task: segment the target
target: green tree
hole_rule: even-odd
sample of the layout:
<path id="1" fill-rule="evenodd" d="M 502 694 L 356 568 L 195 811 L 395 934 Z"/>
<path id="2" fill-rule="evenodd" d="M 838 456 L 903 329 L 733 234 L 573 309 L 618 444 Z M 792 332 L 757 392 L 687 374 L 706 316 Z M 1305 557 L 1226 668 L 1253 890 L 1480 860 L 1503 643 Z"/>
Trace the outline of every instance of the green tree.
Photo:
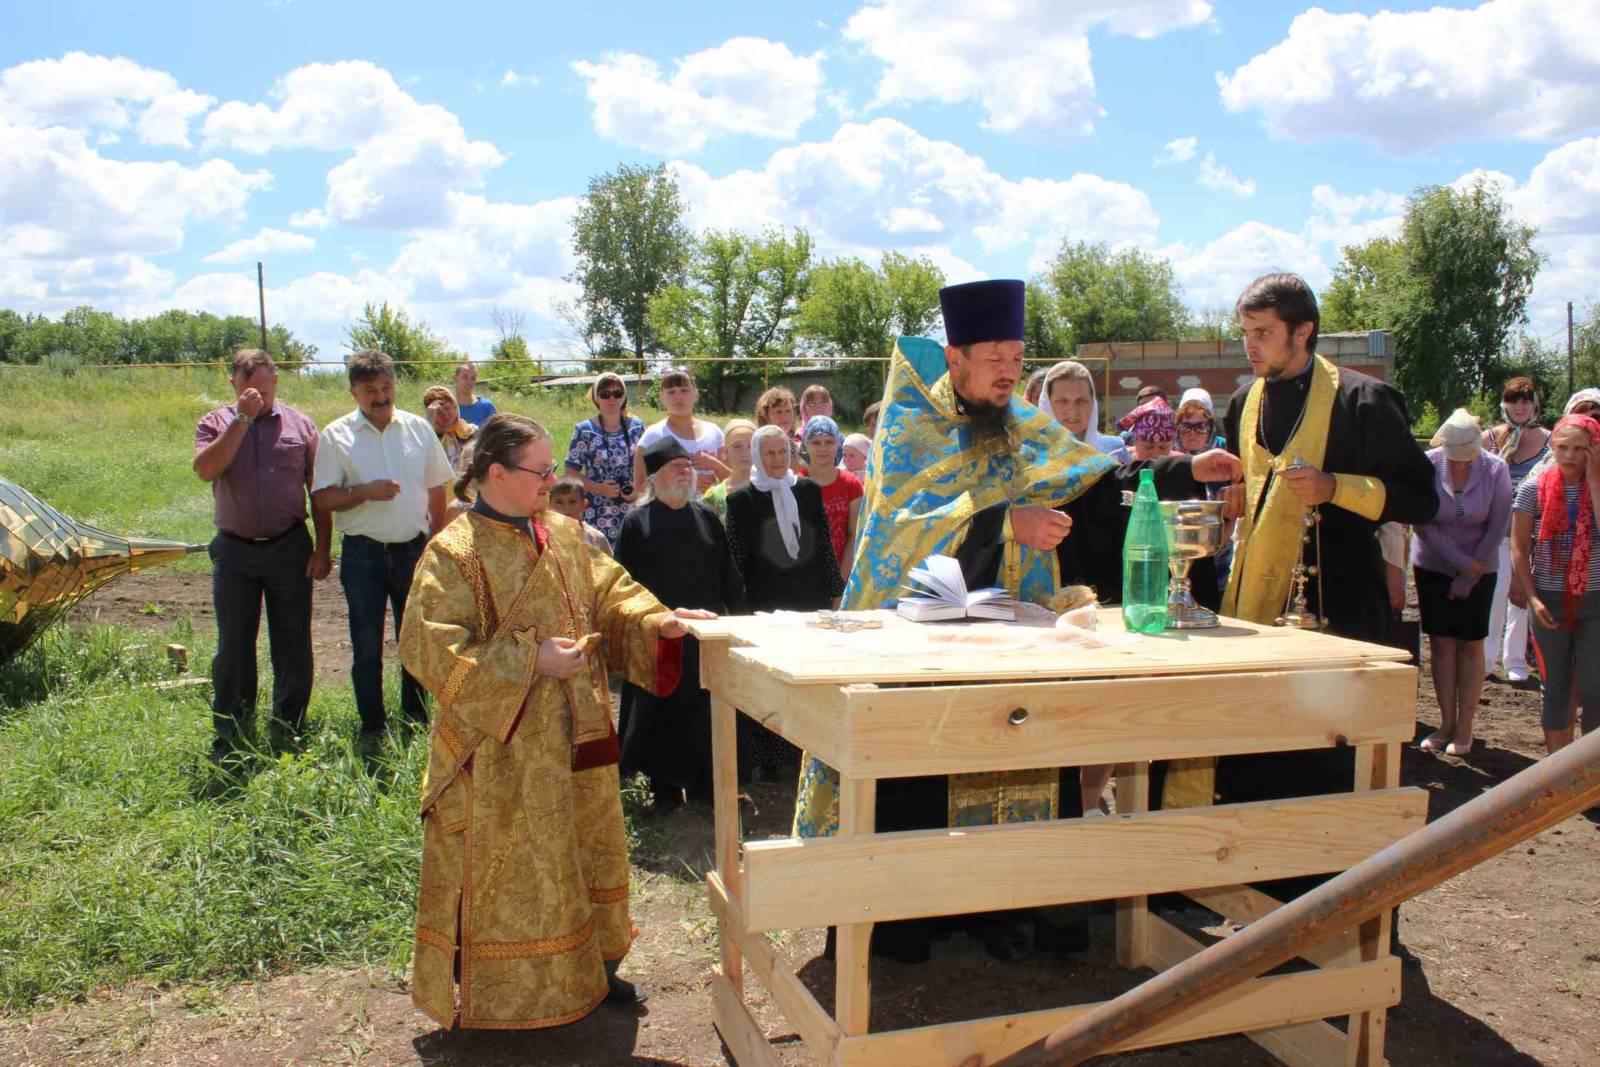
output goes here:
<path id="1" fill-rule="evenodd" d="M 643 373 L 646 354 L 660 350 L 650 316 L 650 301 L 663 290 L 683 280 L 692 241 L 683 220 L 684 206 L 675 180 L 664 164 L 652 168 L 623 165 L 613 173 L 593 177 L 573 223 L 573 247 L 577 265 L 569 279 L 580 286 L 586 336 L 600 339 L 604 348 L 623 342 L 631 350 L 639 372 Z"/>
<path id="2" fill-rule="evenodd" d="M 412 323 L 404 309 L 392 309 L 385 301 L 379 308 L 366 303 L 360 320 L 347 329 L 347 345 L 352 353 L 368 349 L 379 349 L 396 361 L 397 374 L 409 377 L 419 377 L 425 370 L 436 377 L 442 368 L 448 376 L 448 365 L 459 361 L 459 356 L 450 349 L 445 341 L 431 333 L 424 322 Z"/>
<path id="3" fill-rule="evenodd" d="M 1386 292 L 1397 354 L 1397 384 L 1409 397 L 1432 401 L 1442 411 L 1449 411 L 1500 380 L 1509 338 L 1526 322 L 1526 303 L 1543 257 L 1531 247 L 1537 230 L 1516 220 L 1496 187 L 1480 179 L 1462 191 L 1437 186 L 1420 189 L 1409 199 L 1400 241 L 1399 269 L 1379 289 Z"/>
<path id="4" fill-rule="evenodd" d="M 727 404 L 731 385 L 762 376 L 762 365 L 747 361 L 752 357 L 786 354 L 792 349 L 795 317 L 808 289 L 812 266 L 812 245 L 808 232 L 799 228 L 792 237 L 778 229 L 753 237 L 730 231 L 708 231 L 697 239 L 684 282 L 662 290 L 650 302 L 651 323 L 662 349 L 672 355 L 714 357 L 714 361 L 694 365 L 697 382 L 721 404 Z"/>
<path id="5" fill-rule="evenodd" d="M 886 357 L 897 335 L 927 334 L 939 318 L 939 293 L 945 275 L 929 258 L 885 252 L 876 270 L 857 258 L 824 263 L 812 272 L 810 290 L 796 318 L 796 334 L 812 344 L 820 355 L 841 359 L 838 382 L 847 402 L 869 403 L 881 389 L 885 365 L 860 360 Z"/>
<path id="6" fill-rule="evenodd" d="M 1341 259 L 1319 301 L 1320 331 L 1326 333 L 1391 329 L 1396 302 L 1403 287 L 1398 282 L 1403 276 L 1403 246 L 1398 239 L 1380 236 L 1358 245 L 1341 248 Z"/>
<path id="7" fill-rule="evenodd" d="M 1235 339 L 1241 336 L 1237 318 L 1232 308 L 1226 308 L 1210 305 L 1187 313 L 1178 335 L 1180 341 L 1226 341 Z"/>
<path id="8" fill-rule="evenodd" d="M 1130 249 L 1114 252 L 1103 242 L 1066 241 L 1036 283 L 1051 296 L 1058 340 L 1069 353 L 1078 345 L 1098 342 L 1176 339 L 1186 324 L 1186 314 L 1172 266 L 1165 258 Z"/>
<path id="9" fill-rule="evenodd" d="M 1026 360 L 1055 361 L 1070 358 L 1073 352 L 1063 335 L 1054 299 L 1050 289 L 1037 279 L 1028 283 L 1026 289 L 1024 331 L 1024 355 Z"/>

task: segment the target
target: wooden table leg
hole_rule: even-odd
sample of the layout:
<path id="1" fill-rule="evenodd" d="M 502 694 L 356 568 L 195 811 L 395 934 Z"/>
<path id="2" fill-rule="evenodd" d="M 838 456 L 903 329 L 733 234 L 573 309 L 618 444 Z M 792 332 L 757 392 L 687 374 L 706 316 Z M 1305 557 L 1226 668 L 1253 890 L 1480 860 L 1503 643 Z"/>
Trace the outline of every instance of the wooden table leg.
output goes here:
<path id="1" fill-rule="evenodd" d="M 742 900 L 743 882 L 740 864 L 740 817 L 737 776 L 738 772 L 737 711 L 731 703 L 713 695 L 711 702 L 712 728 L 714 824 L 717 872 L 726 888 L 731 903 Z M 728 931 L 719 930 L 721 973 L 726 977 L 734 992 L 742 996 L 743 982 L 742 959 Z"/>
<path id="2" fill-rule="evenodd" d="M 836 935 L 836 975 L 835 1016 L 841 1032 L 848 1037 L 868 1034 L 870 1014 L 870 991 L 869 953 L 872 922 L 838 925 Z M 839 834 L 873 833 L 875 826 L 876 779 L 851 779 L 841 775 L 840 818 Z"/>
<path id="3" fill-rule="evenodd" d="M 1384 1051 L 1386 1028 L 1386 1010 L 1377 1010 L 1353 1014 L 1348 1017 L 1346 1067 L 1380 1067 L 1385 1064 Z M 1399 787 L 1401 748 L 1398 742 L 1360 747 L 1357 753 L 1356 792 Z M 1390 909 L 1360 925 L 1358 946 L 1352 954 L 1361 962 L 1379 959 L 1389 953 L 1395 912 Z"/>
<path id="4" fill-rule="evenodd" d="M 1124 968 L 1137 969 L 1149 965 L 1149 916 L 1147 895 L 1120 899 L 1116 903 L 1116 948 L 1118 961 Z M 1149 762 L 1120 764 L 1116 770 L 1115 795 L 1117 814 L 1142 813 L 1149 811 Z"/>

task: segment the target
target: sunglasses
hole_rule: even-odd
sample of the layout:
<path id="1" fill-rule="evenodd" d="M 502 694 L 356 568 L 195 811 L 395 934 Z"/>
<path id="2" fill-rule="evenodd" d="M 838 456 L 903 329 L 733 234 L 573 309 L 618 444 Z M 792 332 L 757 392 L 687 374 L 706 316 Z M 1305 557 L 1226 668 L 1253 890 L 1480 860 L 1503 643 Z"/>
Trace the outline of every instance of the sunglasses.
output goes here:
<path id="1" fill-rule="evenodd" d="M 1198 421 L 1183 421 L 1178 423 L 1177 426 L 1180 432 L 1201 432 L 1208 431 L 1212 428 L 1213 424 L 1210 420 L 1202 420 Z"/>
<path id="2" fill-rule="evenodd" d="M 620 399 L 625 396 L 624 391 L 613 389 L 609 390 L 600 391 L 596 394 L 599 399 L 609 400 Z"/>
<path id="3" fill-rule="evenodd" d="M 1520 393 L 1518 394 L 1511 394 L 1503 397 L 1503 402 L 1508 403 L 1530 402 L 1535 402 L 1536 398 L 1533 394 Z"/>

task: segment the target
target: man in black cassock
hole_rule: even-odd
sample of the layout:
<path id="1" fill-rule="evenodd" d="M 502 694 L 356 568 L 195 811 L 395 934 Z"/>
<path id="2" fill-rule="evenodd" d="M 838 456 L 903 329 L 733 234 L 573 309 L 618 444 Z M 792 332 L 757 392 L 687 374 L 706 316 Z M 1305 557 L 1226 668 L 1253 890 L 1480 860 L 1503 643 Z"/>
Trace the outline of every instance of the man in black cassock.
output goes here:
<path id="1" fill-rule="evenodd" d="M 1224 420 L 1228 446 L 1242 457 L 1244 482 L 1229 489 L 1230 510 L 1239 520 L 1235 554 L 1222 614 L 1270 625 L 1282 614 L 1293 591 L 1290 575 L 1303 548 L 1306 564 L 1320 571 L 1307 582 L 1308 614 L 1326 618 L 1325 632 L 1371 642 L 1385 642 L 1392 617 L 1377 529 L 1385 521 L 1415 524 L 1433 521 L 1439 505 L 1434 469 L 1413 437 L 1403 397 L 1389 385 L 1314 355 L 1320 317 L 1314 294 L 1299 276 L 1274 273 L 1253 281 L 1236 304 L 1247 355 L 1257 379 L 1231 395 Z M 1179 807 L 1348 792 L 1355 782 L 1354 750 L 1349 747 L 1221 758 L 1176 761 L 1151 767 L 1152 806 Z M 1312 877 L 1266 884 L 1268 894 L 1289 900 L 1327 879 Z M 1308 530 L 1303 521 L 1309 507 L 1319 511 L 1321 520 Z"/>
<path id="2" fill-rule="evenodd" d="M 1040 551 L 1055 551 L 1064 563 L 1061 580 L 1111 584 L 1120 592 L 1121 540 L 1096 539 L 1091 552 L 1074 553 L 1070 542 L 1106 522 L 1127 526 L 1120 492 L 1136 488 L 1140 469 L 1151 466 L 1162 497 L 1178 499 L 1203 495 L 1201 481 L 1234 480 L 1238 462 L 1220 449 L 1194 456 L 1180 455 L 1124 466 L 1095 479 L 1062 510 L 1000 503 L 975 512 L 955 554 L 969 588 L 997 586 L 1007 536 Z M 994 280 L 942 288 L 941 305 L 947 338 L 946 356 L 956 411 L 970 420 L 975 438 L 1007 436 L 1011 396 L 1021 376 L 1025 285 L 1021 281 Z M 998 959 L 1015 960 L 1028 956 L 1034 945 L 1060 951 L 1082 948 L 1086 942 L 1086 906 L 965 916 L 956 921 Z M 949 778 L 942 775 L 880 780 L 877 791 L 876 830 L 882 832 L 946 827 L 950 805 Z M 910 920 L 877 924 L 873 936 L 873 951 L 908 962 L 927 959 L 930 940 L 950 928 L 946 920 Z M 1064 768 L 1058 777 L 1059 817 L 1082 815 L 1077 768 Z"/>
<path id="3" fill-rule="evenodd" d="M 668 434 L 643 450 L 649 485 L 646 501 L 623 517 L 614 557 L 663 604 L 673 608 L 702 608 L 722 615 L 740 611 L 744 597 L 743 580 L 730 552 L 723 527 L 712 509 L 694 497 L 695 474 L 691 459 L 677 440 Z M 699 687 L 699 651 L 697 638 L 684 638 L 682 676 L 676 691 L 661 698 L 627 682 L 622 691 L 619 729 L 622 773 L 644 772 L 651 782 L 655 810 L 662 813 L 680 806 L 686 794 L 692 800 L 711 798 L 711 746 L 709 693 Z"/>

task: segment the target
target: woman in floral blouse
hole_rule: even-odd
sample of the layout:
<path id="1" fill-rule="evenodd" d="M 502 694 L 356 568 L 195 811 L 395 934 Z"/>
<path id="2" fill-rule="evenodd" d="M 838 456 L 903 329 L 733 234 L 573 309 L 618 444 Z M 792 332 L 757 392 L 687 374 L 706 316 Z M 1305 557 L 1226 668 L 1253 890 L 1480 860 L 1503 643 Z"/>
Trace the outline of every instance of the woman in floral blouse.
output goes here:
<path id="1" fill-rule="evenodd" d="M 618 374 L 607 372 L 599 375 L 591 389 L 590 398 L 598 410 L 595 417 L 578 422 L 574 429 L 565 460 L 567 474 L 583 479 L 587 502 L 583 520 L 602 531 L 614 545 L 624 515 L 643 488 L 632 484 L 634 449 L 644 431 L 643 421 L 626 413 L 626 387 Z"/>

